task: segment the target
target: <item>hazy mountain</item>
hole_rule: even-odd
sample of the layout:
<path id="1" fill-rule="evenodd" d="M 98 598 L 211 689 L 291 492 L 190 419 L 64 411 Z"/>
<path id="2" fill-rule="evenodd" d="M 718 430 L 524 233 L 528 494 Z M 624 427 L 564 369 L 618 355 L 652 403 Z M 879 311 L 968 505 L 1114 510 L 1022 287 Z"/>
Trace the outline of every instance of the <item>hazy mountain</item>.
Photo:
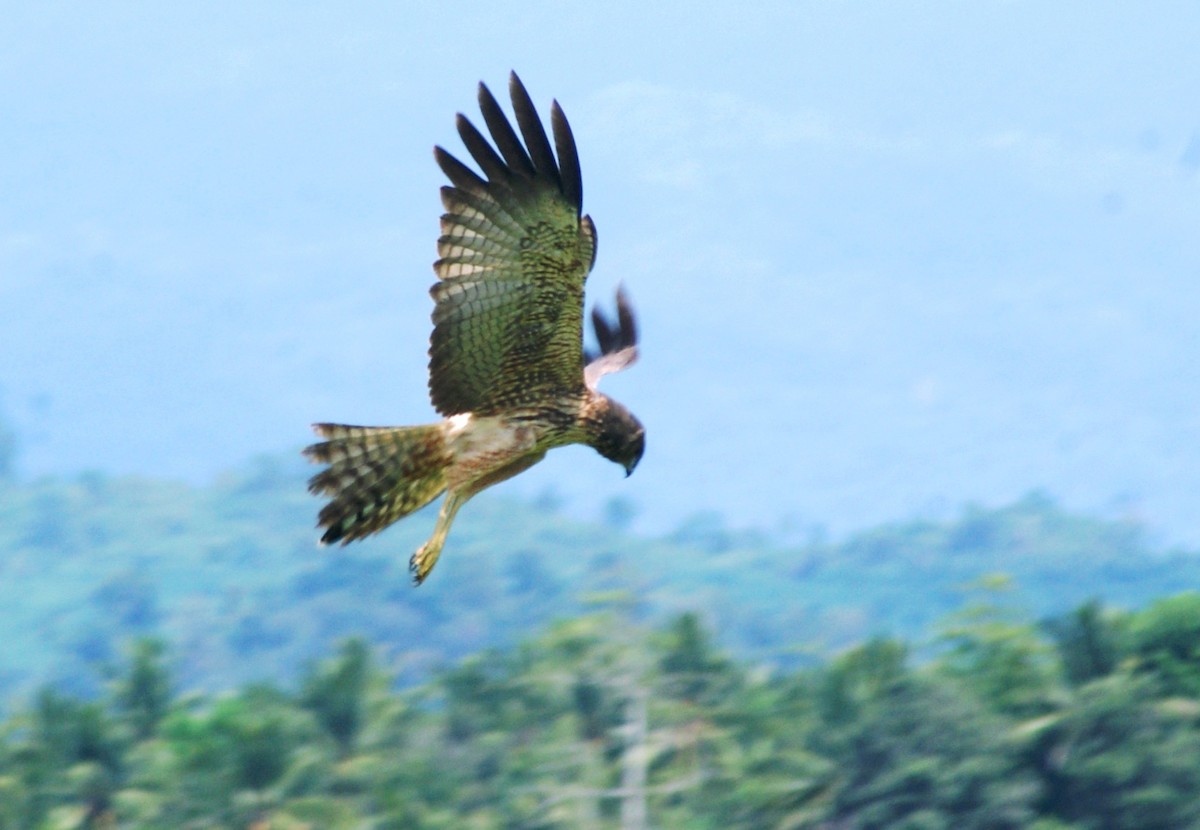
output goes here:
<path id="1" fill-rule="evenodd" d="M 155 636 L 173 644 L 185 683 L 208 688 L 261 677 L 287 678 L 344 636 L 362 635 L 394 654 L 398 669 L 410 681 L 475 650 L 514 642 L 550 621 L 572 618 L 617 595 L 631 599 L 630 612 L 649 622 L 689 611 L 699 613 L 724 644 L 751 659 L 780 665 L 839 650 L 880 633 L 932 643 L 950 614 L 967 606 L 996 603 L 1038 617 L 1060 615 L 1094 597 L 1115 608 L 1136 608 L 1200 582 L 1200 557 L 1194 551 L 1153 546 L 1137 525 L 1071 514 L 1037 493 L 995 510 L 968 509 L 947 520 L 894 523 L 855 533 L 842 542 L 815 537 L 792 543 L 768 532 L 731 529 L 718 515 L 701 515 L 658 537 L 628 532 L 628 512 L 620 501 L 606 504 L 606 522 L 580 522 L 556 510 L 551 498 L 529 503 L 488 492 L 463 510 L 437 572 L 419 589 L 411 587 L 407 557 L 430 533 L 436 510 L 429 508 L 360 544 L 318 548 L 313 525 L 317 502 L 304 491 L 304 464 L 290 456 L 259 458 L 206 486 L 94 473 L 25 483 L 0 481 L 0 642 L 5 642 L 0 694 L 29 689 L 46 680 L 86 690 L 119 660 L 121 646 L 132 638 Z M 997 573 L 1007 575 L 1019 591 L 995 591 Z"/>

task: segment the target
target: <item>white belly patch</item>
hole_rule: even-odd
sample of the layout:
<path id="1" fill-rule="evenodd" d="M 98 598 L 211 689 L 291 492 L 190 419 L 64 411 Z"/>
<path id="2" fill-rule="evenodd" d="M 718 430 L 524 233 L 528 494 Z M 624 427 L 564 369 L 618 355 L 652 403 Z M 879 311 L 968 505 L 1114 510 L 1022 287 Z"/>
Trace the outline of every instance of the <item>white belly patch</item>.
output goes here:
<path id="1" fill-rule="evenodd" d="M 536 443 L 536 430 L 526 423 L 513 424 L 498 416 L 478 417 L 468 413 L 447 418 L 446 437 L 455 465 L 470 468 L 472 473 L 478 474 L 508 463 L 516 457 L 532 450 Z"/>

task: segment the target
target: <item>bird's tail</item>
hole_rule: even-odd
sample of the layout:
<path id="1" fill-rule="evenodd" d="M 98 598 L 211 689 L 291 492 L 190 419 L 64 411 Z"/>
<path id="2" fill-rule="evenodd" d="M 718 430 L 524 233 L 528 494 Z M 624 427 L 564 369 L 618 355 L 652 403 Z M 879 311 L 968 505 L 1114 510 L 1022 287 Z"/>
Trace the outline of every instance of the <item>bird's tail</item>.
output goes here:
<path id="1" fill-rule="evenodd" d="M 326 440 L 307 447 L 303 452 L 312 461 L 330 465 L 309 480 L 309 492 L 331 496 L 331 501 L 319 512 L 318 525 L 325 529 L 321 543 L 348 542 L 372 534 L 429 503 L 447 488 L 445 473 L 450 460 L 441 424 L 406 427 L 367 427 L 323 423 L 314 425 L 314 430 Z"/>

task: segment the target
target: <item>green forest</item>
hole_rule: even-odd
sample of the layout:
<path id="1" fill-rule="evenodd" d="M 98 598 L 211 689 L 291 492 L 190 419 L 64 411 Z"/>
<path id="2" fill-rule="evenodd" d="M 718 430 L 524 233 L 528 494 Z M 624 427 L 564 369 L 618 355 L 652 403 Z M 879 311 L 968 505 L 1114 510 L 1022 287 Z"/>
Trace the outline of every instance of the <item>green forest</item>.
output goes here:
<path id="1" fill-rule="evenodd" d="M 0 725 L 0 828 L 255 828 L 345 828 L 599 828 L 971 830 L 1176 830 L 1200 825 L 1200 595 L 1188 592 L 1128 614 L 1091 603 L 1036 625 L 984 600 L 946 620 L 939 657 L 919 662 L 901 639 L 874 638 L 812 668 L 784 672 L 748 662 L 719 647 L 693 612 L 648 629 L 632 616 L 635 598 L 615 592 L 595 599 L 593 612 L 551 625 L 512 647 L 482 651 L 441 669 L 428 681 L 400 689 L 364 640 L 351 638 L 288 685 L 260 682 L 216 694 L 183 693 L 171 669 L 173 655 L 159 640 L 135 640 L 100 696 L 86 699 L 44 688 Z"/>
<path id="2" fill-rule="evenodd" d="M 831 540 L 816 527 L 788 534 L 728 527 L 715 513 L 700 514 L 653 539 L 636 531 L 637 505 L 615 500 L 596 523 L 571 518 L 551 493 L 529 504 L 486 494 L 464 511 L 436 575 L 418 590 L 409 583 L 406 558 L 427 533 L 433 516 L 419 513 L 374 540 L 344 548 L 319 548 L 313 526 L 317 504 L 303 488 L 309 468 L 292 457 L 270 456 L 205 486 L 94 473 L 25 481 L 0 464 L 0 829 L 132 828 L 256 830 L 366 828 L 929 828 L 1092 830 L 1200 827 L 1200 593 L 1200 555 L 1155 545 L 1136 521 L 1078 516 L 1038 492 L 1001 507 L 970 506 L 945 519 L 914 519 Z"/>

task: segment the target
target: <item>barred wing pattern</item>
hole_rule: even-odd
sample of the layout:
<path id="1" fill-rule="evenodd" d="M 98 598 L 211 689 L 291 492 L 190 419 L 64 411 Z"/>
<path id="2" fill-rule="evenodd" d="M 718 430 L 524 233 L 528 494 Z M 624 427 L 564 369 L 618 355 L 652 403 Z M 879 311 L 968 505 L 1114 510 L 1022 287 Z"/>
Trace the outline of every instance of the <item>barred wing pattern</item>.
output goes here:
<path id="1" fill-rule="evenodd" d="M 514 73 L 508 84 L 523 144 L 487 87 L 480 83 L 479 104 L 495 149 L 464 115 L 458 115 L 457 128 L 466 147 L 486 178 L 481 177 L 442 148 L 435 148 L 436 160 L 454 186 L 442 187 L 443 214 L 435 271 L 440 280 L 430 289 L 435 303 L 430 351 L 429 391 L 435 408 L 445 416 L 468 412 L 486 416 L 583 392 L 582 326 L 584 283 L 594 260 L 596 239 L 591 218 L 581 215 L 582 189 L 579 164 L 572 132 L 556 101 L 551 110 L 553 149 L 524 86 Z"/>

